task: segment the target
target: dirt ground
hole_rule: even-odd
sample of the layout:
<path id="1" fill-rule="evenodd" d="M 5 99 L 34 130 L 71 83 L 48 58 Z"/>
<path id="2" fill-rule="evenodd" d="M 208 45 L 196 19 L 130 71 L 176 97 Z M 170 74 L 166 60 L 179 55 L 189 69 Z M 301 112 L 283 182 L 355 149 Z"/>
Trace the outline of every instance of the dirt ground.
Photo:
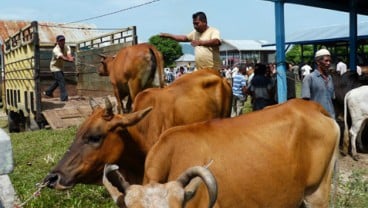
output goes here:
<path id="1" fill-rule="evenodd" d="M 368 179 L 368 154 L 366 153 L 359 153 L 359 157 L 360 157 L 359 161 L 357 161 L 353 160 L 351 156 L 339 156 L 338 164 L 338 168 L 339 172 L 338 174 L 340 178 L 344 181 L 347 181 L 349 177 L 352 173 L 353 171 L 364 170 L 366 171 L 365 178 L 367 181 Z"/>

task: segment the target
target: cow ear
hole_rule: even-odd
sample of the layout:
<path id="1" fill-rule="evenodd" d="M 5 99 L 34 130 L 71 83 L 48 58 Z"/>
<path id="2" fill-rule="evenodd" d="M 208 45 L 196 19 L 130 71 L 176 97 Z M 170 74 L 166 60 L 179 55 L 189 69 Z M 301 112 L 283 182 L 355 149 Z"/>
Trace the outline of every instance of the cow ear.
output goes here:
<path id="1" fill-rule="evenodd" d="M 124 114 L 123 118 L 122 116 L 122 125 L 126 126 L 130 126 L 135 124 L 144 118 L 152 109 L 152 107 L 148 107 L 148 108 L 135 112 L 127 114 Z"/>
<path id="2" fill-rule="evenodd" d="M 111 120 L 114 114 L 113 113 L 113 105 L 108 97 L 106 97 L 104 98 L 105 102 L 105 112 L 103 116 L 105 119 L 106 120 Z"/>

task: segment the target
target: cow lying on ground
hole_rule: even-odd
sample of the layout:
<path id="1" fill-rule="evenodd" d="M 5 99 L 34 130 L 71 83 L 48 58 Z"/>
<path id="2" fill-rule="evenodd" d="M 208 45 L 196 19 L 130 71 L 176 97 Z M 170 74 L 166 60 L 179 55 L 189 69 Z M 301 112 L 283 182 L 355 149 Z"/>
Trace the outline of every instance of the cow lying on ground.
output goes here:
<path id="1" fill-rule="evenodd" d="M 207 207 L 211 208 L 215 202 L 217 197 L 217 184 L 215 179 L 211 172 L 207 168 L 199 166 L 193 167 L 187 170 L 175 180 L 164 184 L 154 183 L 143 186 L 139 185 L 130 185 L 118 171 L 118 166 L 114 165 L 106 165 L 104 170 L 103 183 L 117 205 L 122 208 L 131 208 L 135 207 L 148 208 L 162 208 L 166 207 L 175 208 L 184 208 L 186 204 L 194 195 L 196 191 L 191 189 L 185 190 L 187 185 L 198 176 L 202 180 L 196 180 L 200 183 L 203 181 L 206 186 L 210 200 Z"/>
<path id="2" fill-rule="evenodd" d="M 367 123 L 368 119 L 368 86 L 362 86 L 351 90 L 346 94 L 344 103 L 344 119 L 345 123 L 344 134 L 344 152 L 346 155 L 348 151 L 349 137 L 349 132 L 351 136 L 350 142 L 351 150 L 351 154 L 354 160 L 358 160 L 359 158 L 357 151 L 356 144 L 358 138 L 359 149 L 362 150 L 364 149 L 363 144 L 362 132 Z M 350 115 L 351 121 L 351 127 L 349 130 L 348 121 L 348 115 Z"/>
<path id="3" fill-rule="evenodd" d="M 338 155 L 338 141 L 340 134 L 338 125 L 320 105 L 314 102 L 295 99 L 282 104 L 269 107 L 263 110 L 242 115 L 238 117 L 223 119 L 217 119 L 170 128 L 163 133 L 157 143 L 152 147 L 147 156 L 145 166 L 144 184 L 157 183 L 164 183 L 175 179 L 186 169 L 195 165 L 202 165 L 213 159 L 213 163 L 209 168 L 215 177 L 218 185 L 218 196 L 215 207 L 227 208 L 260 207 L 300 207 L 304 203 L 313 207 L 328 207 L 333 167 Z M 192 200 L 187 203 L 190 208 L 206 207 L 208 203 L 208 196 L 203 186 L 201 186 Z"/>
<path id="4" fill-rule="evenodd" d="M 102 58 L 101 65 L 98 69 L 98 74 L 101 76 L 109 76 L 118 104 L 118 113 L 122 110 L 129 113 L 131 109 L 131 104 L 137 94 L 144 89 L 151 87 L 164 87 L 163 59 L 161 53 L 152 45 L 145 43 L 140 44 L 122 48 L 117 54 L 116 56 L 110 56 L 100 55 Z M 124 109 L 123 99 L 128 96 L 127 106 Z"/>
<path id="5" fill-rule="evenodd" d="M 197 122 L 215 118 L 230 117 L 232 93 L 231 88 L 228 82 L 212 69 L 196 71 L 192 73 L 184 75 L 165 88 L 153 88 L 147 89 L 138 94 L 133 104 L 133 113 L 123 114 L 113 114 L 111 103 L 107 102 L 105 108 L 97 107 L 78 129 L 75 138 L 68 151 L 45 179 L 51 188 L 64 189 L 73 187 L 77 183 L 101 183 L 103 168 L 106 163 L 119 165 L 121 172 L 128 181 L 133 184 L 142 184 L 144 169 L 144 163 L 147 152 L 158 139 L 160 134 L 165 130 L 174 126 Z"/>

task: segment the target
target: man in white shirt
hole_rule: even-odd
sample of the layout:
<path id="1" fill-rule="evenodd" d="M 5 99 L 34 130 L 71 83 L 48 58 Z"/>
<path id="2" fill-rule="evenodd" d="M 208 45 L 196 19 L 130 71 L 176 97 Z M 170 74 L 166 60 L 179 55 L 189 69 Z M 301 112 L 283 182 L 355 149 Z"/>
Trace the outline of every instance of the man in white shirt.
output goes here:
<path id="1" fill-rule="evenodd" d="M 74 62 L 74 58 L 71 53 L 71 50 L 69 46 L 65 44 L 65 37 L 62 35 L 58 35 L 56 38 L 57 43 L 52 52 L 52 56 L 50 64 L 50 69 L 52 73 L 55 80 L 52 84 L 53 85 L 49 86 L 47 90 L 42 93 L 46 96 L 51 97 L 53 96 L 54 89 L 55 90 L 58 86 L 60 90 L 60 100 L 63 101 L 68 101 L 68 94 L 66 89 L 64 75 L 63 71 L 64 63 L 65 61 L 70 62 Z"/>
<path id="2" fill-rule="evenodd" d="M 341 76 L 342 75 L 347 71 L 347 65 L 343 62 L 341 58 L 339 58 L 339 61 L 336 66 L 336 72 L 339 72 Z"/>
<path id="3" fill-rule="evenodd" d="M 310 74 L 310 73 L 312 69 L 310 65 L 306 64 L 304 64 L 301 68 L 303 79 L 306 75 Z"/>

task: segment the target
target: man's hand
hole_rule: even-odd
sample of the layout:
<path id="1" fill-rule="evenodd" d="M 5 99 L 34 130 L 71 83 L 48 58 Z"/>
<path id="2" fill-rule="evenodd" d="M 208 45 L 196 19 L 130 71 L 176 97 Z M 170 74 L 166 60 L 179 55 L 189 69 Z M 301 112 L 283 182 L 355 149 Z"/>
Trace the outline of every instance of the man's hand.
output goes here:
<path id="1" fill-rule="evenodd" d="M 74 60 L 74 57 L 70 56 L 67 56 L 68 61 L 70 62 L 74 62 L 75 58 Z"/>
<path id="2" fill-rule="evenodd" d="M 201 41 L 199 40 L 193 40 L 192 42 L 191 40 L 191 44 L 193 47 L 197 46 L 201 46 Z"/>
<path id="3" fill-rule="evenodd" d="M 159 36 L 165 38 L 169 38 L 171 35 L 167 33 L 160 33 Z"/>

